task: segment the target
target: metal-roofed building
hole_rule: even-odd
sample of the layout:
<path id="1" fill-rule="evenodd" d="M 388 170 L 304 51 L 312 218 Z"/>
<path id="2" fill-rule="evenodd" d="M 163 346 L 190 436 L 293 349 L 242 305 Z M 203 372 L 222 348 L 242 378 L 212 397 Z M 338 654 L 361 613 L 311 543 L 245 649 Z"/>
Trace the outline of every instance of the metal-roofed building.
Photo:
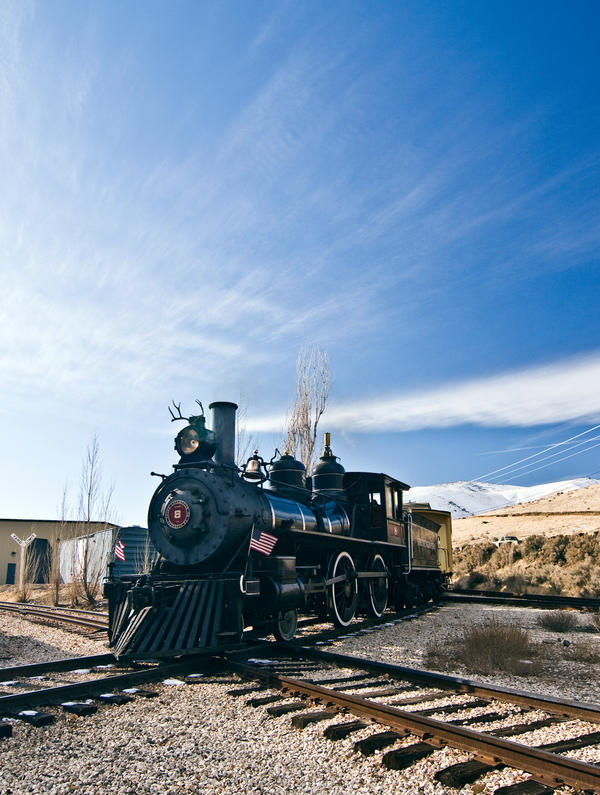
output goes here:
<path id="1" fill-rule="evenodd" d="M 83 562 L 87 555 L 86 565 L 91 572 L 92 578 L 104 579 L 111 565 L 115 577 L 143 573 L 148 571 L 158 554 L 149 537 L 147 529 L 139 526 L 113 527 L 83 536 L 67 540 L 60 545 L 60 573 L 62 582 L 71 582 L 82 569 Z M 120 551 L 116 555 L 117 545 Z"/>
<path id="2" fill-rule="evenodd" d="M 119 529 L 117 525 L 105 522 L 93 522 L 57 520 L 13 519 L 0 519 L 0 585 L 16 584 L 18 576 L 20 555 L 20 547 L 13 535 L 25 542 L 34 533 L 35 538 L 28 548 L 26 562 L 30 569 L 28 578 L 36 582 L 47 582 L 51 558 L 51 551 L 55 544 L 63 543 L 65 539 L 106 530 Z M 31 565 L 35 559 L 35 566 Z"/>

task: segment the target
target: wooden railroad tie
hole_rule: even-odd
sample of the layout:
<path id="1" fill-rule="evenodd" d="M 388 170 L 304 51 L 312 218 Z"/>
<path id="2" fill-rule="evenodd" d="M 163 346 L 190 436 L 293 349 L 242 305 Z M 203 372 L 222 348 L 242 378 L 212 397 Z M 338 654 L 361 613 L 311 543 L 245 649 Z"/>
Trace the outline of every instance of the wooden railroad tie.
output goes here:
<path id="1" fill-rule="evenodd" d="M 353 732 L 363 729 L 372 724 L 370 724 L 360 720 L 354 720 L 346 723 L 333 725 L 326 728 L 323 735 L 326 739 L 335 740 L 339 740 L 343 739 Z"/>
<path id="2" fill-rule="evenodd" d="M 306 707 L 306 703 L 302 701 L 280 704 L 273 706 L 267 708 L 267 713 L 274 717 L 278 717 L 283 715 L 302 710 Z"/>
<path id="3" fill-rule="evenodd" d="M 495 790 L 494 795 L 550 795 L 556 790 L 532 779 L 528 779 L 514 784 L 501 787 Z"/>
<path id="4" fill-rule="evenodd" d="M 438 749 L 437 747 L 425 742 L 418 742 L 405 747 L 387 752 L 383 757 L 382 762 L 385 767 L 389 769 L 400 770 L 410 766 L 415 762 L 429 755 Z"/>
<path id="5" fill-rule="evenodd" d="M 358 741 L 354 743 L 354 750 L 365 755 L 371 755 L 377 751 L 390 745 L 405 736 L 395 731 L 386 731 L 377 733 Z"/>
<path id="6" fill-rule="evenodd" d="M 325 710 L 321 710 L 294 716 L 292 719 L 292 724 L 295 728 L 302 729 L 311 724 L 315 723 L 335 717 L 340 713 L 336 710 L 329 709 Z"/>
<path id="7" fill-rule="evenodd" d="M 283 697 L 279 694 L 278 694 L 261 697 L 253 698 L 247 700 L 246 703 L 249 706 L 256 707 L 274 703 L 274 702 L 281 701 Z"/>

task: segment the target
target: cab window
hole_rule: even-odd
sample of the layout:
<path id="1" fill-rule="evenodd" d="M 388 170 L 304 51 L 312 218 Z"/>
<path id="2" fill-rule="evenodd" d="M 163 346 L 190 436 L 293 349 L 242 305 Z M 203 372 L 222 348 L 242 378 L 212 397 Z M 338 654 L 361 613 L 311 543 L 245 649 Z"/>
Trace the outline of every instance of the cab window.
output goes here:
<path id="1" fill-rule="evenodd" d="M 371 512 L 371 525 L 374 527 L 382 527 L 384 520 L 384 510 L 382 504 L 381 493 L 378 491 L 372 491 L 369 495 L 369 500 Z"/>
<path id="2" fill-rule="evenodd" d="M 386 486 L 386 514 L 388 518 L 394 521 L 402 521 L 402 502 L 401 495 L 397 487 L 388 483 Z"/>
<path id="3" fill-rule="evenodd" d="M 386 514 L 389 519 L 395 519 L 395 491 L 392 485 L 388 483 L 385 488 L 386 500 Z"/>

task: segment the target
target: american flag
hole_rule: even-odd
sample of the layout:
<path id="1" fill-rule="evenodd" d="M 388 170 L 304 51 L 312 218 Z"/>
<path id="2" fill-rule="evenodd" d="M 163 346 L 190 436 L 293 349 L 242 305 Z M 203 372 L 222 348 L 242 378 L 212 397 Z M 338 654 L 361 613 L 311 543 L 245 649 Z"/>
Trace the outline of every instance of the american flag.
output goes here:
<path id="1" fill-rule="evenodd" d="M 266 556 L 270 555 L 278 539 L 274 536 L 258 529 L 253 529 L 250 542 L 250 548 L 257 551 Z"/>
<path id="2" fill-rule="evenodd" d="M 114 554 L 116 558 L 118 558 L 124 562 L 125 560 L 125 553 L 124 551 L 125 547 L 122 541 L 118 540 L 115 546 Z"/>

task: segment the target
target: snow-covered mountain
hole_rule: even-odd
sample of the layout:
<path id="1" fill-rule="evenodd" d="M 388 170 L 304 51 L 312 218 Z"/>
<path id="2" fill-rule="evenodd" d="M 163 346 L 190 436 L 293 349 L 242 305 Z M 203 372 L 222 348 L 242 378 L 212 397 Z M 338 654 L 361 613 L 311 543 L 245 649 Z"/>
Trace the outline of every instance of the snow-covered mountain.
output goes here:
<path id="1" fill-rule="evenodd" d="M 461 481 L 422 487 L 414 487 L 404 494 L 404 502 L 429 502 L 432 508 L 451 511 L 453 518 L 460 518 L 525 502 L 529 502 L 559 492 L 565 492 L 583 488 L 599 483 L 600 481 L 592 478 L 582 478 L 543 484 L 529 487 L 496 484 L 474 481 Z"/>

